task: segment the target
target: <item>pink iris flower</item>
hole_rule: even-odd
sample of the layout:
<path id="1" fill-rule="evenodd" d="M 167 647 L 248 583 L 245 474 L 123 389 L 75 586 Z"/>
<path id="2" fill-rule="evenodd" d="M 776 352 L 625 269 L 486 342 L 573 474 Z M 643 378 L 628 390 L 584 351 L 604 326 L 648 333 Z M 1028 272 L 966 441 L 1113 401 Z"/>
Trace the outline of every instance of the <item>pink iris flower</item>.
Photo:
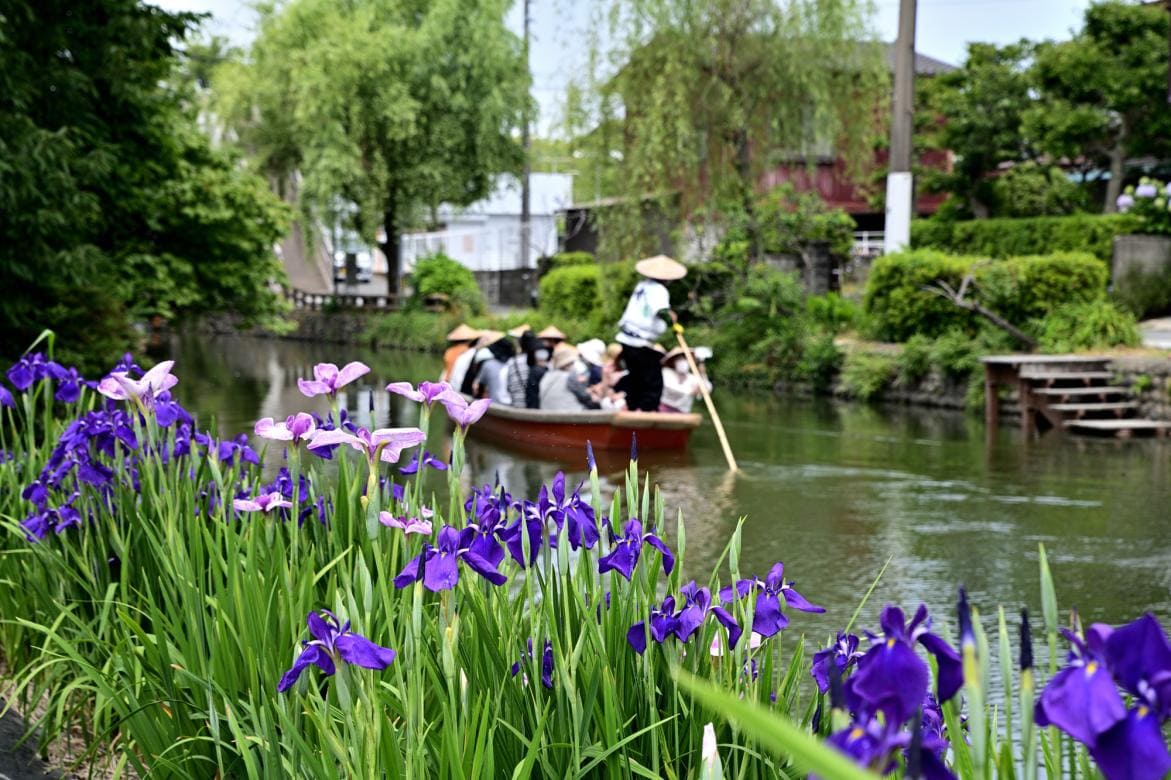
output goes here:
<path id="1" fill-rule="evenodd" d="M 434 383 L 425 381 L 420 383 L 417 390 L 408 382 L 397 382 L 391 383 L 386 386 L 387 391 L 430 406 L 444 394 L 449 391 L 455 391 L 447 382 Z"/>
<path id="2" fill-rule="evenodd" d="M 431 536 L 433 528 L 431 523 L 417 518 L 399 517 L 394 516 L 389 512 L 383 511 L 379 513 L 379 523 L 390 528 L 399 528 L 405 535 L 416 534 Z"/>
<path id="3" fill-rule="evenodd" d="M 371 431 L 360 427 L 355 434 L 343 429 L 318 431 L 308 446 L 312 449 L 341 444 L 346 444 L 363 453 L 372 465 L 378 460 L 389 463 L 397 463 L 403 450 L 418 445 L 424 441 L 424 434 L 419 428 L 390 428 Z"/>
<path id="4" fill-rule="evenodd" d="M 254 432 L 258 437 L 279 441 L 291 441 L 296 443 L 312 437 L 316 429 L 315 419 L 309 414 L 303 412 L 288 417 L 282 422 L 276 422 L 270 417 L 263 418 L 257 421 L 254 428 Z"/>
<path id="5" fill-rule="evenodd" d="M 305 396 L 310 397 L 324 394 L 334 397 L 338 389 L 354 381 L 369 372 L 370 368 L 363 363 L 356 361 L 347 364 L 339 370 L 334 363 L 319 363 L 314 366 L 314 380 L 298 379 L 298 387 Z"/>
<path id="6" fill-rule="evenodd" d="M 491 399 L 480 399 L 470 403 L 462 394 L 449 390 L 439 395 L 438 400 L 444 407 L 450 419 L 464 430 L 483 417 L 491 403 Z"/>
<path id="7" fill-rule="evenodd" d="M 257 496 L 253 498 L 241 499 L 234 499 L 233 506 L 237 511 L 258 512 L 258 511 L 268 513 L 275 509 L 292 507 L 291 502 L 278 493 L 271 493 Z"/>
<path id="8" fill-rule="evenodd" d="M 133 379 L 126 371 L 116 371 L 103 378 L 97 388 L 102 395 L 115 400 L 131 400 L 146 408 L 152 408 L 154 398 L 178 384 L 178 378 L 170 374 L 175 361 L 169 360 L 161 362 L 149 370 L 139 379 Z"/>

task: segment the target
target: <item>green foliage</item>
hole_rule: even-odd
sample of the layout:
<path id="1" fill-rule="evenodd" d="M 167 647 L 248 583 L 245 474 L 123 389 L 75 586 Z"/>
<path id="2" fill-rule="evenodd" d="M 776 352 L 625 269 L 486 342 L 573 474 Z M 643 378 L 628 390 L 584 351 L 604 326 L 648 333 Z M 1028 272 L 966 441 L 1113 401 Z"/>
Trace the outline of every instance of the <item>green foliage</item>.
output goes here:
<path id="1" fill-rule="evenodd" d="M 549 258 L 549 264 L 551 269 L 556 269 L 570 266 L 587 265 L 595 264 L 596 262 L 594 255 L 588 252 L 576 251 L 578 252 L 564 252 L 558 253 Z"/>
<path id="2" fill-rule="evenodd" d="M 823 295 L 809 296 L 805 302 L 806 313 L 814 324 L 832 333 L 840 333 L 856 326 L 863 314 L 857 304 L 835 292 L 830 292 Z"/>
<path id="3" fill-rule="evenodd" d="M 587 73 L 618 72 L 612 79 L 573 85 L 568 113 L 569 134 L 583 138 L 583 157 L 593 165 L 605 164 L 621 173 L 612 177 L 596 169 L 593 181 L 613 183 L 617 190 L 600 194 L 626 197 L 623 208 L 639 217 L 620 226 L 635 240 L 646 236 L 640 213 L 645 196 L 672 192 L 678 195 L 669 205 L 669 229 L 704 204 L 738 204 L 750 217 L 758 177 L 782 155 L 823 153 L 830 145 L 854 164 L 870 160 L 882 97 L 889 92 L 879 46 L 868 46 L 866 8 L 853 0 L 822 0 L 813 14 L 802 6 L 762 0 L 719 0 L 703 3 L 663 0 L 607 0 L 592 40 L 608 42 L 605 55 L 595 49 Z M 758 257 L 761 243 L 757 227 L 750 223 L 751 254 Z M 604 56 L 617 67 L 610 69 L 598 60 Z M 751 23 L 726 23 L 733 18 Z"/>
<path id="4" fill-rule="evenodd" d="M 961 379 L 971 376 L 981 368 L 980 358 L 981 350 L 979 344 L 966 332 L 959 330 L 951 330 L 934 340 L 929 351 L 931 365 L 941 371 L 944 375 L 953 379 Z"/>
<path id="5" fill-rule="evenodd" d="M 440 314 L 413 308 L 406 308 L 401 310 L 369 317 L 364 332 L 364 338 L 374 345 L 403 349 L 440 352 L 446 345 L 446 336 L 463 318 L 449 313 Z"/>
<path id="6" fill-rule="evenodd" d="M 509 4 L 503 0 L 443 0 L 422 4 L 398 0 L 361 0 L 339 4 L 330 0 L 298 0 L 263 5 L 258 34 L 246 61 L 219 69 L 215 79 L 220 111 L 262 170 L 287 187 L 296 171 L 302 178 L 296 190 L 303 211 L 328 226 L 346 219 L 369 241 L 382 225 L 388 238 L 382 249 L 396 259 L 397 236 L 404 227 L 422 220 L 428 209 L 444 202 L 464 206 L 489 194 L 495 174 L 519 170 L 523 153 L 512 131 L 521 125 L 531 103 L 521 43 L 503 22 Z M 397 268 L 392 265 L 390 283 L 397 288 Z"/>
<path id="7" fill-rule="evenodd" d="M 1168 204 L 1168 183 L 1149 177 L 1141 177 L 1138 187 L 1130 185 L 1125 188 L 1121 206 L 1122 211 L 1126 212 L 1141 220 L 1141 224 L 1137 232 L 1158 235 L 1171 235 L 1171 208 Z"/>
<path id="8" fill-rule="evenodd" d="M 921 334 L 916 334 L 907 340 L 897 358 L 897 380 L 899 385 L 906 386 L 913 385 L 928 375 L 932 366 L 932 340 Z"/>
<path id="9" fill-rule="evenodd" d="M 886 255 L 875 262 L 869 275 L 864 304 L 876 336 L 884 340 L 903 341 L 918 333 L 930 336 L 940 335 L 954 328 L 974 331 L 973 316 L 942 297 L 925 291 L 924 287 L 943 280 L 957 290 L 965 274 L 971 270 L 975 284 L 967 293 L 976 296 L 987 306 L 1020 327 L 1066 302 L 1098 300 L 1105 296 L 1108 271 L 1103 264 L 1088 254 L 1071 252 L 1048 255 L 1017 257 L 995 261 L 945 254 L 931 249 Z"/>
<path id="10" fill-rule="evenodd" d="M 1106 300 L 1067 303 L 1056 308 L 1045 317 L 1040 328 L 1040 346 L 1044 351 L 1058 353 L 1118 346 L 1137 346 L 1141 341 L 1134 316 Z"/>
<path id="11" fill-rule="evenodd" d="M 550 316 L 586 319 L 592 316 L 601 305 L 600 288 L 601 269 L 597 264 L 589 265 L 571 265 L 555 269 L 547 274 L 539 281 L 540 308 Z"/>
<path id="12" fill-rule="evenodd" d="M 844 353 L 836 346 L 832 333 L 820 333 L 812 332 L 805 335 L 802 344 L 801 356 L 796 369 L 796 377 L 809 383 L 814 392 L 824 394 L 830 391 L 841 367 Z"/>
<path id="13" fill-rule="evenodd" d="M 1171 267 L 1158 272 L 1144 272 L 1136 268 L 1113 280 L 1111 298 L 1121 306 L 1132 313 L 1140 320 L 1171 315 Z"/>
<path id="14" fill-rule="evenodd" d="M 775 187 L 760 198 L 756 205 L 756 212 L 760 227 L 762 249 L 767 253 L 801 255 L 811 242 L 820 241 L 828 243 L 831 254 L 842 260 L 847 258 L 852 248 L 856 226 L 853 220 L 844 209 L 828 207 L 816 191 L 798 192 L 791 183 L 786 182 Z"/>
<path id="15" fill-rule="evenodd" d="M 481 313 L 484 308 L 484 298 L 472 272 L 464 265 L 442 253 L 438 253 L 432 256 L 419 260 L 410 276 L 410 281 L 414 289 L 413 300 L 416 304 L 421 304 L 432 296 L 443 295 L 449 300 L 450 308 L 455 311 L 473 315 Z"/>
<path id="16" fill-rule="evenodd" d="M 1141 374 L 1135 377 L 1130 387 L 1131 392 L 1136 395 L 1141 395 L 1149 391 L 1154 385 L 1154 380 L 1149 374 Z"/>
<path id="17" fill-rule="evenodd" d="M 172 320 L 212 312 L 234 312 L 248 321 L 268 321 L 282 313 L 282 303 L 269 285 L 283 276 L 271 247 L 287 228 L 287 210 L 268 192 L 264 180 L 242 169 L 232 157 L 214 149 L 197 129 L 188 73 L 193 69 L 176 48 L 190 34 L 196 18 L 189 14 L 173 14 L 129 0 L 103 0 L 79 6 L 62 2 L 19 2 L 0 18 L 0 208 L 0 286 L 16 292 L 0 304 L 0 351 L 10 358 L 47 327 L 57 331 L 63 345 L 60 357 L 94 370 L 132 343 L 130 322 L 158 315 Z"/>
<path id="18" fill-rule="evenodd" d="M 859 350 L 853 350 L 846 353 L 841 372 L 841 388 L 850 397 L 863 401 L 873 400 L 892 384 L 898 373 L 898 362 L 895 356 Z"/>
<path id="19" fill-rule="evenodd" d="M 1031 160 L 1016 165 L 993 180 L 991 187 L 996 216 L 1014 218 L 1045 216 L 1062 216 L 1084 211 L 1087 204 L 1086 194 L 1083 188 L 1069 178 L 1067 174 L 1057 167 L 1040 165 Z"/>
<path id="20" fill-rule="evenodd" d="M 1090 252 L 1107 264 L 1111 262 L 1114 236 L 1139 232 L 1142 221 L 1133 215 L 1074 215 L 1061 217 L 1010 218 L 960 221 L 948 221 L 933 219 L 912 221 L 912 246 L 916 248 L 931 248 L 959 254 L 980 255 L 999 258 L 1064 251 Z"/>
<path id="21" fill-rule="evenodd" d="M 607 328 L 614 327 L 619 320 L 634 289 L 641 278 L 635 269 L 636 260 L 600 263 L 599 292 L 601 297 L 600 320 Z M 673 294 L 672 301 L 677 300 Z"/>

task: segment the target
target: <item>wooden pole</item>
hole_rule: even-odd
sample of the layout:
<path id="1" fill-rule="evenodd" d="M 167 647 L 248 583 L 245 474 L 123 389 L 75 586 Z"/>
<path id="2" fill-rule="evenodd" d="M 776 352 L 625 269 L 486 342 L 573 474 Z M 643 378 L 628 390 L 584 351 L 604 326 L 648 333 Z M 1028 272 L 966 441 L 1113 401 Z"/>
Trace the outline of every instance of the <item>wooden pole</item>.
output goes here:
<path id="1" fill-rule="evenodd" d="M 691 371 L 699 381 L 703 399 L 717 433 L 720 443 L 730 471 L 735 473 L 739 470 L 721 421 L 707 388 L 706 380 L 699 370 L 691 350 L 683 336 L 683 329 L 681 325 L 675 324 L 674 329 L 679 345 L 683 351 Z"/>

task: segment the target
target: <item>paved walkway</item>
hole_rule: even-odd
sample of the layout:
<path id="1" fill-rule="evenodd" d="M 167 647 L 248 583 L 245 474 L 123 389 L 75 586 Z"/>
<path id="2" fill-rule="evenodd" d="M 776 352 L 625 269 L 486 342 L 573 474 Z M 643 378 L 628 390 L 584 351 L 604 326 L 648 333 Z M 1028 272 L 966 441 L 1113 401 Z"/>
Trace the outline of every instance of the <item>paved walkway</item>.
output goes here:
<path id="1" fill-rule="evenodd" d="M 1171 317 L 1144 321 L 1139 324 L 1143 346 L 1171 350 Z"/>
<path id="2" fill-rule="evenodd" d="M 24 724 L 16 713 L 10 711 L 0 719 L 0 780 L 57 780 L 62 776 L 52 771 L 35 755 L 35 751 L 28 744 L 15 747 L 23 732 Z M 0 699 L 0 710 L 5 703 Z"/>

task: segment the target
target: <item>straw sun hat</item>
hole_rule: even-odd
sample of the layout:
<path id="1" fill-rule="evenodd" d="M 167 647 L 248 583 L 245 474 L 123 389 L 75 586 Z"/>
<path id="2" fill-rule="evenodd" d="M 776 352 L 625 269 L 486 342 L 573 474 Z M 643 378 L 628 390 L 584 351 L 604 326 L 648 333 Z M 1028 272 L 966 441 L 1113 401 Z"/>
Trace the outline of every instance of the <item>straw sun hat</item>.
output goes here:
<path id="1" fill-rule="evenodd" d="M 480 332 L 472 328 L 465 323 L 462 323 L 446 335 L 447 341 L 471 341 L 476 339 L 480 336 Z"/>
<path id="2" fill-rule="evenodd" d="M 480 332 L 478 340 L 475 345 L 478 348 L 488 347 L 505 336 L 502 332 L 493 330 L 488 330 Z"/>
<path id="3" fill-rule="evenodd" d="M 566 335 L 555 326 L 550 325 L 538 333 L 537 334 L 538 338 L 549 340 L 558 340 L 563 341 L 566 339 Z"/>
<path id="4" fill-rule="evenodd" d="M 687 267 L 671 258 L 661 255 L 652 257 L 641 260 L 635 266 L 636 271 L 643 276 L 656 280 L 671 281 L 683 278 L 687 273 Z"/>
<path id="5" fill-rule="evenodd" d="M 531 331 L 531 326 L 527 323 L 519 325 L 507 331 L 508 335 L 514 338 L 520 338 L 526 332 Z"/>
<path id="6" fill-rule="evenodd" d="M 578 355 L 577 349 L 567 344 L 559 344 L 553 351 L 552 359 L 553 367 L 559 370 L 569 368 L 574 362 Z"/>

